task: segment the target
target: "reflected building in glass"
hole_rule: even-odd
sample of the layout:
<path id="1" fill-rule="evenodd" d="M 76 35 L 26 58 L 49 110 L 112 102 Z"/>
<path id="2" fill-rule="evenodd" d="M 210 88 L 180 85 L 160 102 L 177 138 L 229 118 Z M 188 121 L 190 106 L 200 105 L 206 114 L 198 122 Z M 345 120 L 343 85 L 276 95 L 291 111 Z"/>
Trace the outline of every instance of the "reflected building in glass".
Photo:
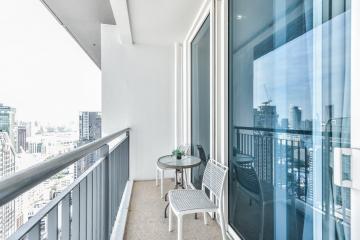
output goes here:
<path id="1" fill-rule="evenodd" d="M 276 106 L 273 106 L 269 104 L 272 102 L 265 102 L 264 104 L 260 106 L 256 109 L 254 109 L 254 126 L 256 127 L 265 128 L 269 128 L 273 129 L 277 127 L 278 125 L 278 115 L 276 111 Z"/>
<path id="2" fill-rule="evenodd" d="M 292 129 L 297 130 L 301 129 L 302 113 L 301 108 L 297 106 L 291 106 L 289 112 L 289 128 Z"/>

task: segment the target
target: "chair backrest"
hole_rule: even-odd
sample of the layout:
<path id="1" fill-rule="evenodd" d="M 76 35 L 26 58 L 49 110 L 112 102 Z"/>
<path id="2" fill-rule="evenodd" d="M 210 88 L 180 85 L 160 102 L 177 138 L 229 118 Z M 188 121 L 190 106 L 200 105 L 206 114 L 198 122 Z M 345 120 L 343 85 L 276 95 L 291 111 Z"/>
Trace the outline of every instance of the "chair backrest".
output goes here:
<path id="1" fill-rule="evenodd" d="M 190 155 L 190 145 L 188 144 L 183 144 L 179 146 L 178 149 L 182 151 L 184 151 L 185 155 Z"/>
<path id="2" fill-rule="evenodd" d="M 202 164 L 206 165 L 208 159 L 207 159 L 205 151 L 201 145 L 196 145 L 199 155 L 199 157 L 201 160 Z"/>
<path id="3" fill-rule="evenodd" d="M 262 193 L 261 188 L 260 182 L 256 172 L 252 164 L 253 163 L 237 163 L 239 164 L 234 164 L 235 175 L 238 182 L 243 188 L 251 193 L 261 196 Z"/>
<path id="4" fill-rule="evenodd" d="M 204 172 L 202 184 L 204 188 L 205 187 L 213 193 L 217 199 L 221 199 L 222 197 L 225 179 L 226 179 L 226 175 L 228 171 L 228 168 L 222 164 L 212 159 L 210 159 L 207 164 Z"/>

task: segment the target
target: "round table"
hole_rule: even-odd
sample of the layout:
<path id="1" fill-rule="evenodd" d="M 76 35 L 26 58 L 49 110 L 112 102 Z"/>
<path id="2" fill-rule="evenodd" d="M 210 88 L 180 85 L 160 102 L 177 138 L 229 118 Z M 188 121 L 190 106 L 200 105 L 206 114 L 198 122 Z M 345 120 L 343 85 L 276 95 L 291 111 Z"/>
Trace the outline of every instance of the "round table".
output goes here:
<path id="1" fill-rule="evenodd" d="M 239 154 L 235 156 L 232 161 L 240 164 L 253 164 L 255 160 L 255 158 L 253 156 L 249 155 L 241 154 Z"/>
<path id="2" fill-rule="evenodd" d="M 158 163 L 159 167 L 164 168 L 177 169 L 181 170 L 179 169 L 191 168 L 200 165 L 201 161 L 201 159 L 197 157 L 193 156 L 184 155 L 181 159 L 177 159 L 175 156 L 169 155 L 165 155 L 167 156 L 163 156 L 158 159 Z"/>
<path id="3" fill-rule="evenodd" d="M 195 167 L 201 164 L 201 159 L 197 157 L 193 156 L 189 156 L 185 155 L 181 159 L 177 159 L 175 156 L 169 155 L 165 155 L 167 156 L 163 156 L 158 159 L 158 165 L 160 168 L 167 169 L 174 169 L 176 170 L 175 177 L 175 185 L 174 189 L 180 188 L 178 187 L 184 188 L 183 177 L 183 170 L 187 168 L 190 168 Z M 177 174 L 179 171 L 181 174 L 181 182 L 178 181 Z M 165 209 L 165 218 L 167 217 L 166 214 L 166 210 L 167 212 L 168 204 Z M 167 193 L 165 196 L 165 201 L 167 198 Z"/>

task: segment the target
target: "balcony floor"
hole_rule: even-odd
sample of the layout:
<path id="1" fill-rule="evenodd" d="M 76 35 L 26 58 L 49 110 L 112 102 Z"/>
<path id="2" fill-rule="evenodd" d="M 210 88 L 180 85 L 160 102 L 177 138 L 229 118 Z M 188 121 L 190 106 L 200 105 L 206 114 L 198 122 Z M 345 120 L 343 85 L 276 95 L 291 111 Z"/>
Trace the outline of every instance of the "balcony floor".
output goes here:
<path id="1" fill-rule="evenodd" d="M 174 232 L 168 232 L 168 218 L 164 219 L 164 209 L 167 203 L 162 199 L 160 199 L 160 187 L 155 187 L 155 181 L 139 181 L 134 182 L 130 205 L 124 239 L 129 240 L 168 240 L 177 239 L 177 222 L 175 217 L 174 220 Z M 219 225 L 213 220 L 209 219 L 209 225 L 204 225 L 202 216 L 200 213 L 197 220 L 194 219 L 194 215 L 188 215 L 184 217 L 183 235 L 185 240 L 216 240 L 221 239 L 221 233 Z M 164 180 L 164 191 L 172 188 L 174 183 L 169 180 Z"/>

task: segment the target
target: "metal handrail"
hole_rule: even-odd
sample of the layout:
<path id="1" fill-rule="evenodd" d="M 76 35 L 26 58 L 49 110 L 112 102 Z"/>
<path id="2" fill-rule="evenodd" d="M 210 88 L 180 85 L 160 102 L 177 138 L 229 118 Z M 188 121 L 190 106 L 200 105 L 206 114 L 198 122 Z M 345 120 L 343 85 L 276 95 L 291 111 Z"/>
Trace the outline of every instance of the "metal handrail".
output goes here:
<path id="1" fill-rule="evenodd" d="M 43 218 L 54 208 L 78 185 L 88 176 L 88 174 L 92 172 L 95 168 L 99 166 L 104 158 L 101 158 L 98 160 L 78 178 L 72 183 L 64 190 L 52 200 L 44 207 L 24 224 L 18 229 L 16 231 L 8 240 L 15 240 L 20 239 L 28 233 L 31 229 L 34 226 Z"/>
<path id="2" fill-rule="evenodd" d="M 253 127 L 235 126 L 234 127 L 235 129 L 244 130 L 259 131 L 263 132 L 280 133 L 296 134 L 305 135 L 312 135 L 314 131 L 310 130 L 299 130 L 289 129 L 271 128 Z"/>
<path id="3" fill-rule="evenodd" d="M 1 206 L 14 199 L 23 193 L 64 169 L 87 155 L 92 153 L 96 150 L 120 136 L 130 131 L 130 127 L 117 132 L 97 140 L 91 143 L 82 146 L 72 151 L 34 165 L 26 169 L 20 171 L 12 175 L 5 177 L 0 180 L 0 206 Z"/>

